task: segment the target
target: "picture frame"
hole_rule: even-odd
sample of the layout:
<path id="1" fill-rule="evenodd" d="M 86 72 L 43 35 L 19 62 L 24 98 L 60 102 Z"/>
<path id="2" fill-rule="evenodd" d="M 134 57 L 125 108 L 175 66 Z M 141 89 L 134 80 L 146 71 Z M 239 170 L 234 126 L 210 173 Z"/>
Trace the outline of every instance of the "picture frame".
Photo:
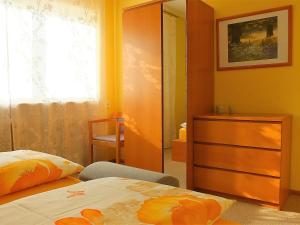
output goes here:
<path id="1" fill-rule="evenodd" d="M 217 46 L 217 71 L 239 69 L 260 68 L 267 67 L 292 66 L 292 5 L 260 11 L 222 18 L 216 20 Z"/>

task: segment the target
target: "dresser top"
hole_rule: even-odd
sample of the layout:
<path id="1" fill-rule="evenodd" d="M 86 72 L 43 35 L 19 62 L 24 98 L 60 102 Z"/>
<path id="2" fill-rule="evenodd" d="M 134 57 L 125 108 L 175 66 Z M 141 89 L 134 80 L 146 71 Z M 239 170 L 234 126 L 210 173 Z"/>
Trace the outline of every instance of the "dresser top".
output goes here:
<path id="1" fill-rule="evenodd" d="M 265 121 L 276 122 L 280 122 L 284 120 L 292 118 L 291 117 L 291 115 L 285 114 L 224 114 L 218 115 L 220 114 L 201 114 L 203 115 L 198 115 L 193 118 L 195 119 L 199 119 L 218 120 L 230 120 L 249 121 Z"/>

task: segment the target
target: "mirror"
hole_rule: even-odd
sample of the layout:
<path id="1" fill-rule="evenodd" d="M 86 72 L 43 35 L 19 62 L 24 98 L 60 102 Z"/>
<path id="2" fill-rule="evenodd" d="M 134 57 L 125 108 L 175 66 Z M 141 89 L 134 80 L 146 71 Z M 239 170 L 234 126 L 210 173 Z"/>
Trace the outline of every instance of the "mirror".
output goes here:
<path id="1" fill-rule="evenodd" d="M 187 107 L 186 62 L 186 0 L 172 0 L 164 3 L 163 8 L 163 65 L 164 69 L 163 76 L 163 132 L 164 168 L 164 172 L 174 176 L 179 179 L 181 187 L 185 187 L 186 178 L 186 166 L 185 162 L 186 150 L 186 115 Z"/>

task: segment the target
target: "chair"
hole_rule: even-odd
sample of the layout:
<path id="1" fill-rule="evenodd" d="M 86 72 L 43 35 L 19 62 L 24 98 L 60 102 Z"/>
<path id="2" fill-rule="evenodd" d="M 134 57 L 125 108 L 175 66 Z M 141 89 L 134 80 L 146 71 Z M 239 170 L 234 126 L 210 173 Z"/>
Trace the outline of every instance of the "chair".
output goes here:
<path id="1" fill-rule="evenodd" d="M 90 163 L 94 163 L 94 145 L 96 145 L 106 147 L 110 147 L 115 148 L 115 157 L 116 163 L 120 163 L 120 151 L 121 149 L 124 145 L 124 120 L 119 113 L 109 118 L 93 120 L 88 121 L 89 135 L 89 143 Z M 109 122 L 113 122 L 115 123 L 116 133 L 112 135 L 105 135 L 97 136 L 94 134 L 93 125 L 99 123 L 106 123 Z"/>

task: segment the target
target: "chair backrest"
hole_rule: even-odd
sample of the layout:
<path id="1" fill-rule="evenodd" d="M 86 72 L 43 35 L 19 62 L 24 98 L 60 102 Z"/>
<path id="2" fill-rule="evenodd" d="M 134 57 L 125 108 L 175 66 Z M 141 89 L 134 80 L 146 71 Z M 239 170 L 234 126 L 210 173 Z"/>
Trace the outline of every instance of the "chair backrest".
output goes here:
<path id="1" fill-rule="evenodd" d="M 111 115 L 112 118 L 122 118 L 123 117 L 123 113 L 119 112 L 113 112 Z"/>
<path id="2" fill-rule="evenodd" d="M 117 120 L 118 122 L 123 123 L 125 122 L 125 119 L 120 117 L 118 117 Z"/>
<path id="3" fill-rule="evenodd" d="M 123 117 L 123 114 L 120 112 L 114 112 L 116 113 L 112 113 L 112 118 L 116 118 L 117 120 L 117 122 L 124 124 L 125 120 Z M 120 128 L 120 133 L 124 133 L 124 125 L 121 125 Z"/>
<path id="4" fill-rule="evenodd" d="M 123 118 L 117 118 L 117 120 L 119 123 L 123 123 L 122 124 L 120 127 L 120 132 L 123 133 L 124 133 L 124 129 L 125 129 L 124 125 L 125 119 Z"/>

